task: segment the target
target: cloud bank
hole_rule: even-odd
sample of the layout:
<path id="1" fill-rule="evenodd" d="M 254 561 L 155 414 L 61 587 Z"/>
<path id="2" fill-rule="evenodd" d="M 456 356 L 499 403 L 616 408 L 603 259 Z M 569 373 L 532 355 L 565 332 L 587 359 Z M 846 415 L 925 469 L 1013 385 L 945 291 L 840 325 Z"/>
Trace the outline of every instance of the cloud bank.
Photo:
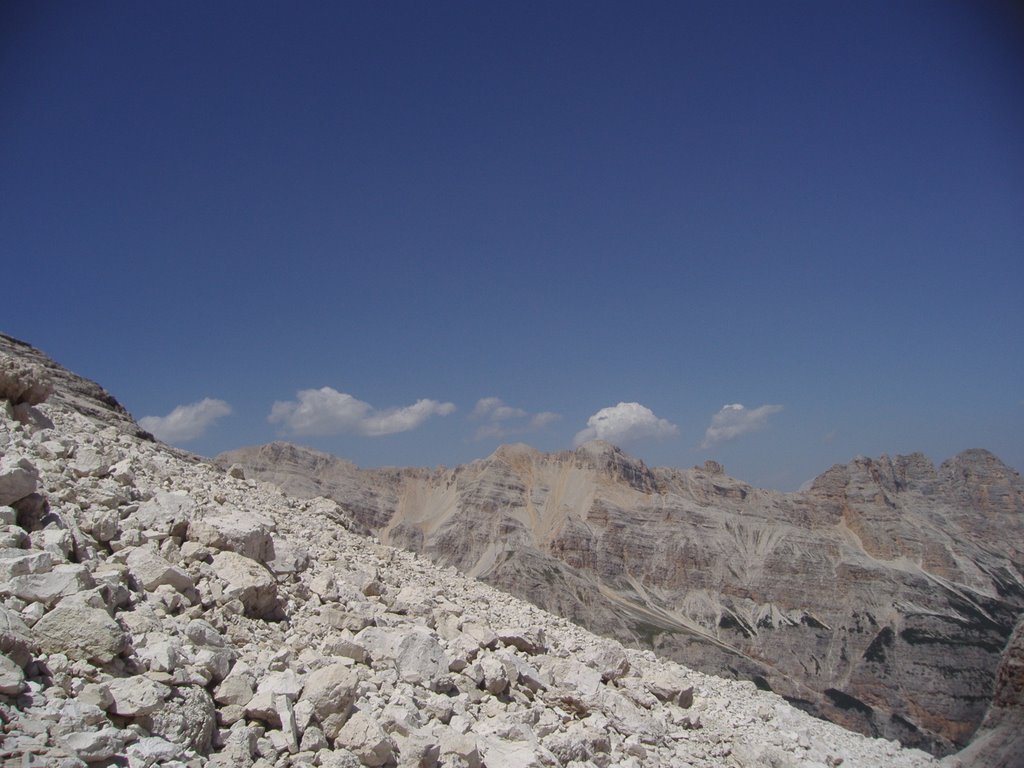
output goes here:
<path id="1" fill-rule="evenodd" d="M 648 408 L 636 402 L 626 403 L 621 402 L 615 406 L 603 408 L 594 414 L 588 419 L 586 428 L 577 433 L 574 439 L 574 445 L 578 446 L 589 440 L 600 439 L 616 444 L 649 437 L 665 437 L 677 435 L 679 430 L 677 426 L 664 419 L 659 418 Z"/>
<path id="2" fill-rule="evenodd" d="M 433 415 L 446 416 L 457 410 L 453 403 L 421 398 L 409 406 L 379 409 L 346 393 L 339 392 L 331 387 L 298 391 L 295 401 L 278 401 L 273 404 L 268 422 L 281 424 L 285 431 L 294 435 L 321 436 L 347 433 L 375 437 L 409 431 L 416 428 Z"/>
<path id="3" fill-rule="evenodd" d="M 706 431 L 701 448 L 707 448 L 719 442 L 731 440 L 744 434 L 762 429 L 767 426 L 768 416 L 783 410 L 783 405 L 764 405 L 754 409 L 747 409 L 741 404 L 728 404 L 712 417 L 711 423 Z"/>
<path id="4" fill-rule="evenodd" d="M 561 418 L 560 414 L 548 411 L 532 414 L 523 409 L 509 406 L 496 396 L 479 399 L 470 417 L 475 420 L 483 421 L 476 431 L 473 439 L 480 440 L 488 438 L 497 439 L 538 431 L 547 425 Z"/>
<path id="5" fill-rule="evenodd" d="M 178 406 L 165 416 L 147 416 L 139 419 L 139 424 L 163 442 L 174 443 L 186 442 L 198 438 L 218 419 L 233 412 L 228 402 L 217 399 L 206 398 L 198 402 Z"/>

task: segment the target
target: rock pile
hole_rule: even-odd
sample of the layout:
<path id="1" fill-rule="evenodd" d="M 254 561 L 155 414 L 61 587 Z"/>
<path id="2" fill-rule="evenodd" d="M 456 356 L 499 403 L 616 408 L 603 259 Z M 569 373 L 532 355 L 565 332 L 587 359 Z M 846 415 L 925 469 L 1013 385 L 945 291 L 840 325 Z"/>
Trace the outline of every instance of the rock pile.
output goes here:
<path id="1" fill-rule="evenodd" d="M 465 768 L 512 766 L 928 766 L 933 758 L 890 741 L 868 739 L 807 716 L 748 683 L 716 679 L 604 639 L 458 573 L 355 533 L 345 511 L 335 501 L 293 499 L 233 468 L 226 472 L 153 442 L 119 417 L 106 422 L 99 407 L 80 410 L 56 398 L 40 404 L 0 404 L 0 764 L 21 766 L 246 767 L 443 766 Z"/>

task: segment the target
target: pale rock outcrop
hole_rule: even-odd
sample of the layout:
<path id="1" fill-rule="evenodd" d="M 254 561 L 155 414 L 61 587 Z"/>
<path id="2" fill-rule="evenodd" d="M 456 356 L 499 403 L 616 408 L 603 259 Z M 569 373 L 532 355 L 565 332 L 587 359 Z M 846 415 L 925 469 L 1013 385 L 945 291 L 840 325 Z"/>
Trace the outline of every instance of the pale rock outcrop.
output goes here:
<path id="1" fill-rule="evenodd" d="M 95 582 L 86 567 L 81 564 L 69 564 L 54 565 L 50 570 L 13 577 L 0 586 L 0 594 L 9 594 L 27 602 L 38 602 L 50 607 L 65 597 L 78 594 L 95 586 Z"/>
<path id="2" fill-rule="evenodd" d="M 0 652 L 22 667 L 28 664 L 39 647 L 36 631 L 29 633 L 29 628 L 18 613 L 0 605 Z"/>
<path id="3" fill-rule="evenodd" d="M 204 688 L 193 685 L 171 687 L 168 695 L 155 710 L 137 717 L 137 723 L 149 733 L 174 743 L 180 752 L 182 747 L 203 755 L 209 751 L 216 728 L 216 710 L 214 702 L 208 692 Z"/>
<path id="4" fill-rule="evenodd" d="M 14 405 L 26 404 L 32 406 L 43 402 L 53 393 L 53 385 L 40 366 L 21 358 L 5 353 L 0 353 L 0 400 L 8 400 Z"/>
<path id="5" fill-rule="evenodd" d="M 365 766 L 372 768 L 385 765 L 393 758 L 395 751 L 395 743 L 375 720 L 362 711 L 358 711 L 351 716 L 338 733 L 335 740 L 337 744 L 350 750 L 360 761 Z"/>
<path id="6" fill-rule="evenodd" d="M 298 699 L 304 685 L 304 678 L 289 669 L 281 672 L 271 672 L 261 680 L 253 696 L 245 705 L 245 709 L 247 716 L 277 727 L 281 727 L 281 722 L 279 710 L 279 701 L 281 697 L 293 702 Z"/>
<path id="7" fill-rule="evenodd" d="M 61 741 L 69 750 L 86 763 L 106 762 L 123 750 L 129 737 L 123 730 L 109 726 L 95 731 L 83 731 L 72 733 L 62 737 Z"/>
<path id="8" fill-rule="evenodd" d="M 26 686 L 24 673 L 22 667 L 5 654 L 0 654 L 0 694 L 11 696 L 15 696 L 23 691 Z"/>
<path id="9" fill-rule="evenodd" d="M 410 684 L 419 685 L 436 690 L 446 690 L 451 684 L 448 676 L 449 662 L 444 651 L 435 637 L 430 632 L 408 632 L 398 645 L 395 658 L 395 665 L 399 680 Z"/>
<path id="10" fill-rule="evenodd" d="M 0 549 L 0 581 L 7 582 L 16 577 L 31 574 L 37 574 L 49 572 L 53 566 L 53 558 L 50 552 L 39 550 L 30 550 L 9 547 Z"/>

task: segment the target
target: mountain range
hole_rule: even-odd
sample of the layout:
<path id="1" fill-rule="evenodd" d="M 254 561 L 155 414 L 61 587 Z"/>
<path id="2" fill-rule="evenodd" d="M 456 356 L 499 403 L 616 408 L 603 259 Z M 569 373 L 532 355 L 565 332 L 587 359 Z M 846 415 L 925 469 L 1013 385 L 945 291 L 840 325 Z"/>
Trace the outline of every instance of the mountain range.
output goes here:
<path id="1" fill-rule="evenodd" d="M 1019 474 L 985 449 L 969 449 L 936 466 L 923 455 L 863 457 L 830 468 L 798 493 L 761 490 L 728 476 L 715 461 L 691 469 L 651 468 L 608 443 L 593 440 L 572 451 L 548 454 L 523 445 L 503 445 L 487 458 L 452 469 L 366 469 L 324 453 L 282 442 L 227 452 L 216 459 L 300 497 L 328 496 L 380 541 L 421 553 L 440 565 L 452 566 L 594 631 L 707 672 L 751 680 L 805 710 L 862 733 L 894 739 L 942 755 L 964 747 L 976 732 L 990 705 L 1001 659 L 1024 607 L 1024 484 Z"/>

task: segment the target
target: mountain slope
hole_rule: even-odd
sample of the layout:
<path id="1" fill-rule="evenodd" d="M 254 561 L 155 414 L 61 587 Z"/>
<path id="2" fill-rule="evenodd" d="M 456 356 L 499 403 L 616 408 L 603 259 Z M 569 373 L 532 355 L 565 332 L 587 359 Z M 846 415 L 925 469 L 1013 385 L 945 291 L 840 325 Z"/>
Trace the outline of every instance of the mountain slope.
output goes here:
<path id="1" fill-rule="evenodd" d="M 751 685 L 701 675 L 645 652 L 624 649 L 481 583 L 351 532 L 348 516 L 329 500 L 303 501 L 152 441 L 102 389 L 42 360 L 38 352 L 0 334 L 0 726 L 0 764 L 25 766 L 159 766 L 199 768 L 499 768 L 541 768 L 677 766 L 751 768 L 765 765 L 924 768 L 936 762 L 921 752 L 862 737 L 807 716 Z M 51 399 L 23 401 L 7 385 L 11 371 L 24 380 L 55 374 Z"/>
<path id="2" fill-rule="evenodd" d="M 804 493 L 786 494 L 759 490 L 727 476 L 714 462 L 688 470 L 650 468 L 606 443 L 591 442 L 572 452 L 545 455 L 523 445 L 503 446 L 488 458 L 451 470 L 362 470 L 322 453 L 281 443 L 229 452 L 217 458 L 296 494 L 329 496 L 386 542 L 416 551 L 509 591 L 602 634 L 642 646 L 701 669 L 751 679 L 812 712 L 862 732 L 892 738 L 942 754 L 965 746 L 984 717 L 1004 647 L 1024 606 L 1024 486 L 1019 475 L 986 451 L 969 450 L 936 467 L 923 456 L 860 458 L 825 472 Z"/>

